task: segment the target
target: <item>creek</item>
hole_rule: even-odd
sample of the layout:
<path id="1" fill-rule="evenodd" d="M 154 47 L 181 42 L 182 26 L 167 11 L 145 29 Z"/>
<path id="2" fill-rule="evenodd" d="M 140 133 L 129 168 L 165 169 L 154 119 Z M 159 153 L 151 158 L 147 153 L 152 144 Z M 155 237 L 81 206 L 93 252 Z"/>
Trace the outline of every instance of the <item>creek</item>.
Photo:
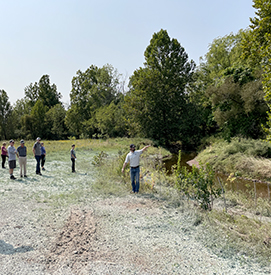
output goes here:
<path id="1" fill-rule="evenodd" d="M 216 173 L 216 179 L 219 178 L 226 190 L 237 191 L 243 192 L 254 198 L 256 192 L 256 197 L 266 198 L 270 198 L 270 183 L 267 182 L 263 182 L 259 180 L 252 180 L 244 178 L 237 178 L 232 181 L 228 180 L 228 175 L 220 173 Z M 181 163 L 180 163 L 182 167 L 186 167 L 190 172 L 192 168 L 187 162 L 193 160 L 197 156 L 197 152 L 182 152 L 181 159 Z M 170 158 L 164 159 L 163 162 L 164 166 L 169 174 L 171 174 L 173 165 L 177 165 L 178 159 L 178 155 L 174 154 Z M 219 184 L 218 179 L 216 184 Z"/>

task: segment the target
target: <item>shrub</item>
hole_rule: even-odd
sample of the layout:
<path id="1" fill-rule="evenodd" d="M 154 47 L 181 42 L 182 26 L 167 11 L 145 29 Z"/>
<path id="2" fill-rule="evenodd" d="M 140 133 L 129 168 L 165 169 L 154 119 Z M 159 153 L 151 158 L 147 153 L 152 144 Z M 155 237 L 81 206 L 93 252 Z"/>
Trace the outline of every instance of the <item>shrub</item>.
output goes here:
<path id="1" fill-rule="evenodd" d="M 219 197 L 221 194 L 221 189 L 215 186 L 215 174 L 213 170 L 208 163 L 205 168 L 201 168 L 199 169 L 194 166 L 193 165 L 191 173 L 185 167 L 181 168 L 181 173 L 178 172 L 176 184 L 177 188 L 187 196 L 191 198 L 196 200 L 204 210 L 212 210 L 213 201 L 213 197 Z"/>

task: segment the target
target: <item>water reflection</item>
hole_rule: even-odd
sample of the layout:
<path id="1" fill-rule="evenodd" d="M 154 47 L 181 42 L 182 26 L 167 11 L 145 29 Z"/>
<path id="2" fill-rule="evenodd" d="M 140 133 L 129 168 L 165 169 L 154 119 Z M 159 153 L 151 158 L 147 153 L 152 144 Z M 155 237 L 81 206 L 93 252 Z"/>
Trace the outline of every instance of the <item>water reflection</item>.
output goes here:
<path id="1" fill-rule="evenodd" d="M 256 196 L 263 198 L 270 198 L 270 192 L 271 190 L 270 183 L 252 180 L 241 178 L 237 178 L 233 181 L 227 180 L 228 176 L 220 173 L 216 173 L 216 179 L 218 176 L 223 183 L 226 190 L 237 191 L 241 191 L 246 193 L 253 198 L 255 197 L 255 189 L 256 191 Z M 190 172 L 192 168 L 187 162 L 192 160 L 196 157 L 197 153 L 195 152 L 182 152 L 181 159 L 181 166 L 186 167 Z M 173 165 L 176 165 L 178 161 L 178 155 L 175 154 L 170 157 L 163 160 L 163 166 L 165 167 L 168 174 L 171 174 Z"/>
<path id="2" fill-rule="evenodd" d="M 255 196 L 255 192 L 256 190 L 257 197 L 266 198 L 270 198 L 270 184 L 265 182 L 258 181 L 240 178 L 236 178 L 233 182 L 228 180 L 228 176 L 220 173 L 216 173 L 216 177 L 219 177 L 223 182 L 226 190 L 237 191 L 241 191 L 246 193 L 252 197 L 253 199 Z"/>
<path id="3" fill-rule="evenodd" d="M 182 152 L 181 155 L 181 160 L 180 165 L 185 167 L 190 170 L 191 170 L 191 167 L 187 162 L 195 158 L 197 154 L 196 152 Z M 162 160 L 165 168 L 166 168 L 167 173 L 171 174 L 172 173 L 172 169 L 173 165 L 176 165 L 178 161 L 178 155 L 176 154 L 174 154 L 170 157 Z"/>

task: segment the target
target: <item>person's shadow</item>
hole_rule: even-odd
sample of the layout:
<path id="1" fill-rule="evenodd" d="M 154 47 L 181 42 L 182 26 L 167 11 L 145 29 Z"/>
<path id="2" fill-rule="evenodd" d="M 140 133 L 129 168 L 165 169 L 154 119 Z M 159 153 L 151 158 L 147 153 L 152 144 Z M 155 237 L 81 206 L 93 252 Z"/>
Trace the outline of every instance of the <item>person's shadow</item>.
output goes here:
<path id="1" fill-rule="evenodd" d="M 11 255 L 17 253 L 24 253 L 35 250 L 32 247 L 28 246 L 21 246 L 17 248 L 13 249 L 15 248 L 11 245 L 7 243 L 2 240 L 0 240 L 0 254 L 7 255 Z"/>

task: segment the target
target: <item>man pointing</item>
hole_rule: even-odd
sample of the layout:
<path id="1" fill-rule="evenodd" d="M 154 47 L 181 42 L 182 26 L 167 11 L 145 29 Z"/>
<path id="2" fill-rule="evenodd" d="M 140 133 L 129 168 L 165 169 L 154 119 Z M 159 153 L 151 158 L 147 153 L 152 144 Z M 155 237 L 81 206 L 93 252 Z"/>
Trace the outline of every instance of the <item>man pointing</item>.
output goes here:
<path id="1" fill-rule="evenodd" d="M 130 151 L 127 155 L 125 161 L 123 165 L 122 172 L 123 174 L 125 168 L 129 161 L 130 165 L 130 174 L 132 187 L 132 191 L 135 193 L 138 193 L 140 184 L 139 185 L 140 166 L 139 167 L 140 156 L 150 145 L 145 146 L 143 149 L 139 150 L 135 150 L 135 146 L 136 145 L 132 144 L 130 146 Z"/>

